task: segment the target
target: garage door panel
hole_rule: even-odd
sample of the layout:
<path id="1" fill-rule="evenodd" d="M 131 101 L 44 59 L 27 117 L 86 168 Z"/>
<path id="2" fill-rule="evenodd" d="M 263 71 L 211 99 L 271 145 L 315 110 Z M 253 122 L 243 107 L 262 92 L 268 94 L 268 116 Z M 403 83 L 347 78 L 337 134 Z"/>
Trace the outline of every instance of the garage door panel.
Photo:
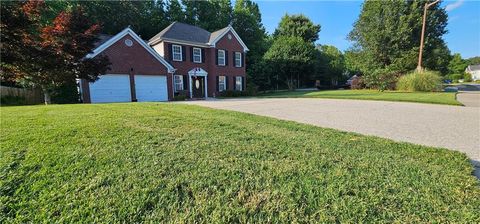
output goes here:
<path id="1" fill-rule="evenodd" d="M 167 101 L 168 99 L 167 81 L 166 76 L 154 75 L 135 75 L 135 88 L 137 101 L 141 102 L 156 101 Z"/>
<path id="2" fill-rule="evenodd" d="M 113 75 L 109 74 L 100 76 L 98 80 L 90 84 L 90 90 L 91 102 L 94 103 L 120 102 L 131 102 L 130 80 L 129 75 Z"/>

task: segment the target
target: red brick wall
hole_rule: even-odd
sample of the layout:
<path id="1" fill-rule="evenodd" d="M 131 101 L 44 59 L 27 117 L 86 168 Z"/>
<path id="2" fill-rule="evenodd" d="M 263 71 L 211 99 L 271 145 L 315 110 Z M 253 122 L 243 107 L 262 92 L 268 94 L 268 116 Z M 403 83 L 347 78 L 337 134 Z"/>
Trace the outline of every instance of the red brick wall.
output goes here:
<path id="1" fill-rule="evenodd" d="M 132 99 L 136 98 L 134 89 L 135 89 L 133 74 L 148 75 L 166 75 L 167 79 L 168 95 L 169 99 L 173 99 L 172 88 L 172 75 L 167 73 L 167 68 L 130 36 L 131 35 L 127 35 L 103 51 L 101 54 L 107 55 L 111 63 L 111 70 L 107 71 L 107 74 L 130 74 Z M 83 89 L 83 96 L 84 102 L 89 103 L 90 99 L 88 85 L 82 85 Z M 131 39 L 134 44 L 130 47 L 126 46 L 124 42 L 127 38 Z"/>
<path id="2" fill-rule="evenodd" d="M 169 46 L 170 42 L 163 42 L 159 44 L 164 44 L 164 57 L 176 70 L 175 75 L 188 75 L 188 71 L 194 68 L 199 67 L 208 72 L 208 94 L 210 97 L 219 95 L 216 91 L 216 76 L 228 76 L 228 86 L 230 90 L 233 90 L 234 80 L 234 76 L 240 76 L 245 77 L 245 64 L 241 68 L 234 67 L 233 56 L 233 52 L 242 52 L 245 60 L 246 55 L 243 51 L 243 48 L 239 42 L 231 32 L 229 32 L 222 37 L 217 43 L 216 48 L 202 48 L 205 56 L 205 63 L 195 63 L 191 61 L 191 46 L 187 45 L 177 44 L 185 47 L 185 61 L 174 61 L 170 59 L 170 53 Z M 216 66 L 216 49 L 222 49 L 228 51 L 228 65 L 224 66 Z M 230 41 L 228 38 L 228 33 L 233 37 Z"/>

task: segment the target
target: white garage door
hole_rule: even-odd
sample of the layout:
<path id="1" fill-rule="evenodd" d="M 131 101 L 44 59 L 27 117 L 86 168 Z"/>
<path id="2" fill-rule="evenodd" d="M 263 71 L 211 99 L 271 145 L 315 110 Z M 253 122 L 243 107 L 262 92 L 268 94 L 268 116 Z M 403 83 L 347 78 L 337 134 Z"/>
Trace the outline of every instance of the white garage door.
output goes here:
<path id="1" fill-rule="evenodd" d="M 90 92 L 91 102 L 94 103 L 119 102 L 131 102 L 131 98 L 130 83 L 129 75 L 119 75 L 103 75 L 96 81 L 90 84 Z"/>
<path id="2" fill-rule="evenodd" d="M 150 101 L 168 101 L 168 96 L 167 83 L 166 76 L 141 75 L 135 75 L 135 88 L 137 101 L 141 102 Z"/>

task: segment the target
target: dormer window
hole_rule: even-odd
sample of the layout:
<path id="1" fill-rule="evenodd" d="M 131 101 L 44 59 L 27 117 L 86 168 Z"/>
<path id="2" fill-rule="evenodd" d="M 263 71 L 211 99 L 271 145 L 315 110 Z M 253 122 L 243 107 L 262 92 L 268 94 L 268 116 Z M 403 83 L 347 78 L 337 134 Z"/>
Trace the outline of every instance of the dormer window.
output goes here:
<path id="1" fill-rule="evenodd" d="M 225 50 L 218 50 L 218 55 L 217 62 L 218 60 L 218 65 L 223 66 L 225 66 Z"/>
<path id="2" fill-rule="evenodd" d="M 173 61 L 182 61 L 182 47 L 178 45 L 172 45 L 172 51 L 173 57 Z"/>

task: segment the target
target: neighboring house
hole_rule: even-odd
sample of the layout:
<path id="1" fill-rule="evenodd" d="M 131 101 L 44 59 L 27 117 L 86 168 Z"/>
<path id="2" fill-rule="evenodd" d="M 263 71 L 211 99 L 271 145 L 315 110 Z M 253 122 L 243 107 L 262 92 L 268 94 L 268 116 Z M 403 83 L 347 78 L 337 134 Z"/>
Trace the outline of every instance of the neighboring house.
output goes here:
<path id="1" fill-rule="evenodd" d="M 480 64 L 478 65 L 470 65 L 466 68 L 465 72 L 471 74 L 473 82 L 474 81 L 480 80 Z"/>
<path id="2" fill-rule="evenodd" d="M 105 36 L 100 36 L 100 40 L 93 52 L 86 57 L 92 58 L 101 55 L 107 55 L 111 63 L 110 69 L 107 74 L 99 76 L 98 80 L 94 82 L 88 82 L 84 80 L 79 80 L 81 97 L 84 103 L 121 102 L 152 101 L 163 101 L 172 100 L 176 94 L 185 94 L 191 98 L 202 98 L 218 96 L 220 92 L 228 90 L 236 90 L 241 91 L 245 90 L 245 55 L 248 49 L 233 28 L 229 26 L 211 33 L 201 28 L 181 23 L 175 22 L 149 40 L 148 44 L 128 27 L 113 37 Z"/>
<path id="3" fill-rule="evenodd" d="M 107 55 L 111 63 L 110 69 L 107 74 L 100 76 L 98 80 L 94 82 L 88 82 L 85 80 L 79 80 L 81 97 L 82 101 L 86 103 L 122 102 L 149 101 L 166 101 L 174 98 L 171 90 L 172 76 L 175 70 L 167 61 L 156 52 L 134 32 L 129 27 L 114 36 L 109 38 L 105 36 L 100 36 L 100 41 L 97 46 L 91 54 L 87 55 L 87 58 L 91 58 L 101 55 Z"/>
<path id="4" fill-rule="evenodd" d="M 159 33 L 150 39 L 148 43 L 176 69 L 174 76 L 174 88 L 173 90 L 175 94 L 186 93 L 188 98 L 196 98 L 215 97 L 221 92 L 227 90 L 233 90 L 244 91 L 246 82 L 245 55 L 248 49 L 236 32 L 231 26 L 226 27 L 212 33 L 198 27 L 178 22 L 174 22 Z"/>

